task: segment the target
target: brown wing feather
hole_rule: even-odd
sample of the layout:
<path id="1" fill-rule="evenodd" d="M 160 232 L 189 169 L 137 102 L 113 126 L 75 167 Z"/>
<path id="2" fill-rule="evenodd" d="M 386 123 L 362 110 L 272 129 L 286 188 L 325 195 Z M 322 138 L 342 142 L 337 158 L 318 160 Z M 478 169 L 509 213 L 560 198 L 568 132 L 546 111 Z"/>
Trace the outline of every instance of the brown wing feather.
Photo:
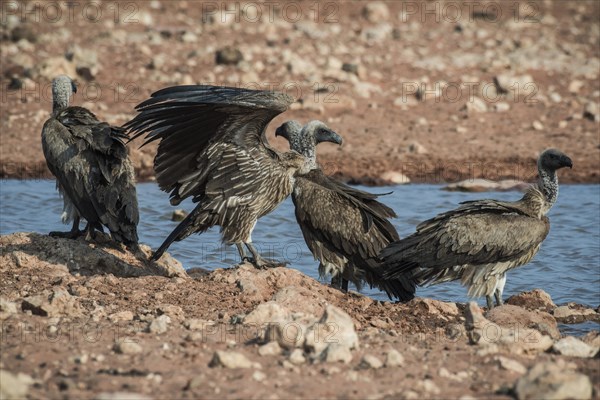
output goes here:
<path id="1" fill-rule="evenodd" d="M 155 140 L 160 140 L 155 162 L 156 177 L 161 189 L 171 193 L 172 203 L 176 204 L 192 195 L 196 201 L 204 195 L 208 177 L 208 170 L 216 166 L 218 154 L 208 152 L 212 144 L 223 143 L 248 149 L 259 148 L 266 154 L 275 159 L 278 155 L 270 149 L 265 137 L 265 129 L 271 120 L 286 109 L 293 99 L 282 93 L 221 87 L 196 85 L 198 86 L 179 86 L 163 89 L 153 94 L 151 98 L 135 107 L 140 113 L 124 126 L 133 133 L 132 139 L 147 133 L 145 144 Z"/>
<path id="2" fill-rule="evenodd" d="M 511 208 L 510 203 L 489 201 L 473 202 L 450 212 L 439 215 L 419 225 L 416 233 L 387 247 L 381 254 L 384 261 L 386 271 L 385 276 L 395 277 L 410 273 L 422 283 L 433 282 L 446 277 L 444 271 L 456 266 L 469 265 L 482 265 L 521 259 L 534 249 L 538 248 L 549 232 L 549 222 L 546 217 L 541 220 L 523 213 L 518 207 Z"/>
<path id="3" fill-rule="evenodd" d="M 389 295 L 405 299 L 411 297 L 414 292 L 414 285 L 409 282 L 396 282 L 381 279 L 378 263 L 375 259 L 381 250 L 391 242 L 398 239 L 398 234 L 387 218 L 393 211 L 376 200 L 376 196 L 347 186 L 324 175 L 321 170 L 313 170 L 308 175 L 297 177 L 292 197 L 295 205 L 296 218 L 300 226 L 307 244 L 313 255 L 323 263 L 335 264 L 342 272 L 346 267 L 353 273 L 347 277 L 359 286 L 363 278 L 372 286 L 376 286 L 386 291 Z M 374 210 L 384 210 L 380 214 Z"/>

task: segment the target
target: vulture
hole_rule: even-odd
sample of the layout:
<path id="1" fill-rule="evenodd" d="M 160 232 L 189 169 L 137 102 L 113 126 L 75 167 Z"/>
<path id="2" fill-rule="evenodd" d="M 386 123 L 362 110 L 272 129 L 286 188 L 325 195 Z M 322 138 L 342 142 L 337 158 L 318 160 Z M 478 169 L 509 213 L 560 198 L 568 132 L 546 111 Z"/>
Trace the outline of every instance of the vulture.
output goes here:
<path id="1" fill-rule="evenodd" d="M 261 257 L 252 243 L 252 232 L 258 219 L 272 211 L 292 193 L 294 176 L 306 172 L 306 157 L 294 151 L 280 153 L 271 148 L 266 139 L 266 128 L 270 121 L 288 108 L 294 99 L 284 93 L 215 86 L 190 85 L 170 87 L 160 90 L 136 107 L 139 114 L 125 125 L 133 134 L 132 139 L 146 133 L 144 145 L 155 140 L 160 140 L 154 162 L 155 175 L 160 188 L 169 194 L 172 206 L 189 197 L 198 205 L 173 231 L 153 255 L 153 259 L 159 259 L 173 241 L 179 241 L 194 233 L 201 233 L 216 225 L 220 226 L 222 241 L 227 244 L 235 244 L 243 261 L 248 260 L 259 268 L 279 266 L 283 263 Z M 243 245 L 251 252 L 252 258 L 247 257 Z"/>
<path id="2" fill-rule="evenodd" d="M 62 195 L 64 203 L 62 218 L 64 223 L 72 222 L 71 232 L 50 232 L 51 236 L 75 238 L 83 234 L 79 229 L 80 219 L 84 218 L 87 222 L 85 230 L 86 240 L 94 239 L 96 230 L 103 231 L 103 225 L 109 230 L 113 239 L 124 244 L 133 251 L 138 249 L 137 225 L 139 221 L 139 215 L 133 167 L 128 157 L 128 152 L 123 140 L 127 138 L 124 129 L 99 121 L 95 115 L 85 108 L 69 105 L 70 96 L 76 92 L 76 86 L 68 76 L 60 75 L 55 78 L 52 83 L 53 108 L 51 117 L 45 122 L 42 131 L 42 148 L 49 169 L 56 178 L 58 191 Z"/>
<path id="3" fill-rule="evenodd" d="M 385 291 L 390 298 L 396 297 L 403 301 L 413 299 L 416 286 L 411 280 L 403 276 L 398 278 L 384 279 L 381 274 L 377 257 L 380 251 L 390 243 L 399 240 L 398 233 L 388 219 L 397 217 L 394 211 L 376 199 L 380 196 L 353 188 L 326 175 L 318 166 L 316 160 L 316 146 L 323 141 L 330 141 L 341 144 L 341 138 L 335 134 L 334 138 L 321 121 L 312 121 L 303 127 L 296 121 L 288 121 L 277 129 L 276 134 L 288 140 L 292 149 L 308 157 L 310 171 L 304 175 L 296 177 L 292 194 L 296 218 L 308 247 L 319 263 L 319 273 L 322 278 L 328 275 L 333 275 L 332 284 L 344 290 L 348 290 L 348 281 L 353 282 L 359 290 L 365 281 L 370 285 Z"/>
<path id="4" fill-rule="evenodd" d="M 415 233 L 386 247 L 380 254 L 385 277 L 390 278 L 409 276 L 420 285 L 433 284 L 457 280 L 467 287 L 469 296 L 474 297 L 485 296 L 488 308 L 494 307 L 492 295 L 496 297 L 496 305 L 502 305 L 502 296 L 508 270 L 527 264 L 538 251 L 550 228 L 549 220 L 546 215 L 558 197 L 558 181 L 556 170 L 565 167 L 573 168 L 571 158 L 556 149 L 548 149 L 541 154 L 537 163 L 539 178 L 537 184 L 530 187 L 520 200 L 511 202 L 491 200 L 467 201 L 456 209 L 438 215 L 418 225 Z"/>

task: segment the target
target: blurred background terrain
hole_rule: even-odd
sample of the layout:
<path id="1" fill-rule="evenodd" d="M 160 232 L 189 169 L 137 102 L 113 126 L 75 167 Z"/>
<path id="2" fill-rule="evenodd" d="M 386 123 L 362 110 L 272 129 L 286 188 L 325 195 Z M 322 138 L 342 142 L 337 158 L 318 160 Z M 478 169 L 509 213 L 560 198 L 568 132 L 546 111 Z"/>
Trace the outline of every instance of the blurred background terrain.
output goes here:
<path id="1" fill-rule="evenodd" d="M 269 127 L 268 138 L 279 150 L 288 148 L 284 140 L 274 137 L 275 126 L 285 120 L 323 120 L 346 139 L 342 147 L 326 144 L 319 147 L 320 161 L 327 172 L 354 183 L 375 184 L 401 181 L 404 175 L 414 182 L 442 183 L 478 177 L 490 179 L 510 178 L 531 181 L 536 175 L 535 158 L 546 147 L 558 147 L 574 159 L 575 168 L 560 175 L 563 182 L 600 182 L 600 109 L 600 4 L 596 1 L 399 1 L 379 2 L 357 1 L 232 1 L 151 1 L 2 1 L 1 38 L 0 172 L 3 177 L 25 178 L 49 177 L 41 152 L 40 131 L 51 110 L 50 80 L 63 72 L 77 79 L 80 88 L 72 103 L 86 107 L 111 124 L 121 124 L 135 115 L 134 106 L 164 86 L 202 83 L 285 91 L 298 101 Z M 140 179 L 151 179 L 154 147 L 130 146 Z"/>

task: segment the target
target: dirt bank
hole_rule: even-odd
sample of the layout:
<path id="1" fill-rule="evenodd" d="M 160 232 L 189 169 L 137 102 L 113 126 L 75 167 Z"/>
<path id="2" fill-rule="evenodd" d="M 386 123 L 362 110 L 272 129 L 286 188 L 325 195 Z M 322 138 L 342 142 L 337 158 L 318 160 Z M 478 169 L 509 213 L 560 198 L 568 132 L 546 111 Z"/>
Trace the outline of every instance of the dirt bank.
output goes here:
<path id="1" fill-rule="evenodd" d="M 509 305 L 497 308 L 483 316 L 480 307 L 418 298 L 406 304 L 375 301 L 356 293 L 340 293 L 288 267 L 259 271 L 248 265 L 211 272 L 196 270 L 182 275 L 175 261 L 170 262 L 172 278 L 152 275 L 157 271 L 127 252 L 104 243 L 90 244 L 34 234 L 19 233 L 0 237 L 0 319 L 2 326 L 2 392 L 35 398 L 98 399 L 225 398 L 371 398 L 527 398 L 532 395 L 585 398 L 600 394 L 600 369 L 597 356 L 600 338 L 594 331 L 582 339 L 561 338 L 556 320 L 565 321 L 568 315 L 598 320 L 596 310 L 556 306 L 542 290 L 524 293 L 508 300 Z M 109 253 L 123 263 L 120 271 L 96 256 L 100 252 Z"/>
<path id="2" fill-rule="evenodd" d="M 401 172 L 414 181 L 439 183 L 474 178 L 531 180 L 535 173 L 535 159 L 541 150 L 556 146 L 572 157 L 575 168 L 560 175 L 563 182 L 600 182 L 600 137 L 599 132 L 600 4 L 592 1 L 542 1 L 473 3 L 463 2 L 387 2 L 369 6 L 367 1 L 314 3 L 281 2 L 270 6 L 260 3 L 214 2 L 83 2 L 71 4 L 46 1 L 8 1 L 0 35 L 2 59 L 0 126 L 0 176 L 16 178 L 48 177 L 40 145 L 40 130 L 50 110 L 49 82 L 56 74 L 67 73 L 77 78 L 81 87 L 73 103 L 88 107 L 109 123 L 122 124 L 134 115 L 134 106 L 159 88 L 179 84 L 209 83 L 282 90 L 299 99 L 292 109 L 274 121 L 268 136 L 278 149 L 286 149 L 285 140 L 273 138 L 274 126 L 286 119 L 323 119 L 346 139 L 342 146 L 322 145 L 320 159 L 327 171 L 348 181 L 381 184 L 384 172 Z M 154 147 L 138 150 L 135 142 L 130 148 L 141 179 L 151 179 Z"/>

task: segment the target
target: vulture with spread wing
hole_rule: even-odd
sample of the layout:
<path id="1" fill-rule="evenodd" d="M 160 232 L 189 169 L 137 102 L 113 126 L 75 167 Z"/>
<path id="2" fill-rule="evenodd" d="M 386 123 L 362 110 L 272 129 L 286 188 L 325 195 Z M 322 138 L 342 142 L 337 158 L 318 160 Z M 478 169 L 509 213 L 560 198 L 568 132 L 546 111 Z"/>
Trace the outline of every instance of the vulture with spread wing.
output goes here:
<path id="1" fill-rule="evenodd" d="M 139 218 L 134 172 L 123 139 L 127 138 L 123 129 L 98 120 L 94 114 L 85 108 L 69 105 L 69 99 L 76 90 L 76 86 L 68 76 L 60 75 L 52 81 L 53 109 L 51 117 L 45 122 L 42 132 L 42 147 L 48 167 L 56 178 L 58 191 L 63 195 L 64 205 L 63 222 L 73 221 L 71 232 L 51 232 L 50 235 L 74 238 L 80 235 L 79 225 L 81 217 L 87 221 L 86 234 L 87 239 L 93 238 L 96 229 L 102 231 L 104 226 L 108 228 L 113 239 L 123 243 L 132 249 L 138 249 L 137 225 Z"/>
<path id="2" fill-rule="evenodd" d="M 381 252 L 386 277 L 393 278 L 409 276 L 422 285 L 458 280 L 468 288 L 468 295 L 475 297 L 486 296 L 488 308 L 493 308 L 493 295 L 497 305 L 502 305 L 502 295 L 508 270 L 526 264 L 538 251 L 550 228 L 547 213 L 558 197 L 558 179 L 555 171 L 564 167 L 572 167 L 572 159 L 555 149 L 549 149 L 542 153 L 538 160 L 539 179 L 537 184 L 529 188 L 520 200 L 512 202 L 485 200 L 464 202 L 459 208 L 439 215 L 418 225 L 415 234 L 391 244 Z"/>
<path id="3" fill-rule="evenodd" d="M 294 100 L 284 93 L 224 87 L 194 85 L 170 87 L 160 90 L 136 107 L 140 114 L 125 125 L 136 137 L 147 133 L 144 144 L 160 139 L 154 163 L 157 182 L 162 190 L 170 193 L 171 204 L 176 205 L 189 196 L 198 206 L 175 228 L 152 257 L 157 260 L 173 241 L 179 241 L 194 233 L 201 233 L 216 225 L 220 226 L 223 242 L 236 245 L 243 261 L 247 258 L 243 245 L 247 247 L 253 257 L 252 261 L 256 267 L 270 267 L 282 264 L 262 258 L 252 243 L 251 235 L 257 220 L 275 209 L 292 191 L 294 176 L 306 171 L 306 158 L 297 152 L 277 153 L 267 142 L 265 132 L 270 121 L 285 110 Z"/>
<path id="4" fill-rule="evenodd" d="M 304 237 L 306 243 L 315 258 L 319 260 L 319 272 L 321 276 L 333 275 L 332 282 L 347 291 L 349 280 L 360 289 L 364 282 L 384 290 L 390 298 L 395 297 L 405 301 L 414 297 L 415 285 L 411 280 L 404 277 L 386 279 L 382 277 L 377 257 L 380 251 L 390 243 L 399 239 L 398 233 L 388 219 L 397 217 L 394 211 L 377 200 L 378 195 L 355 189 L 326 175 L 316 163 L 316 146 L 323 141 L 332 141 L 341 144 L 341 138 L 332 139 L 331 134 L 321 121 L 312 121 L 303 127 L 296 121 L 288 121 L 276 130 L 276 135 L 286 138 L 290 144 L 290 148 L 306 156 L 309 160 L 310 170 L 307 174 L 296 177 L 292 194 L 296 218 Z"/>

